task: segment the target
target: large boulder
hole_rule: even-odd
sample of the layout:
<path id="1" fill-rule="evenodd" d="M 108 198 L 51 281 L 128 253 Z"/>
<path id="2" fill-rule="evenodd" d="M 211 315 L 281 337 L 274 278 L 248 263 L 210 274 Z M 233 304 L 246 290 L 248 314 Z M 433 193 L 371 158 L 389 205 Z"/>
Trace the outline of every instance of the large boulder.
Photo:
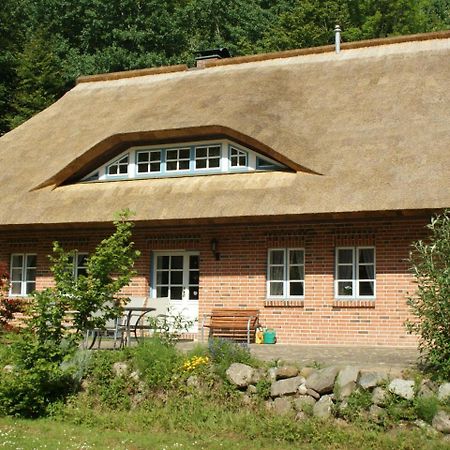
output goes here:
<path id="1" fill-rule="evenodd" d="M 331 416 L 333 403 L 332 399 L 329 395 L 325 395 L 321 397 L 319 401 L 314 404 L 313 409 L 313 415 L 318 418 L 325 419 L 329 418 Z"/>
<path id="2" fill-rule="evenodd" d="M 438 399 L 441 401 L 445 401 L 448 399 L 450 399 L 450 383 L 445 383 L 441 385 L 440 386 L 438 390 Z"/>
<path id="3" fill-rule="evenodd" d="M 414 397 L 414 381 L 410 380 L 405 380 L 398 378 L 391 381 L 391 382 L 388 386 L 388 390 L 392 393 L 398 396 L 407 400 L 412 400 Z"/>
<path id="4" fill-rule="evenodd" d="M 279 397 L 274 400 L 272 406 L 272 410 L 275 414 L 280 415 L 293 415 L 294 411 L 293 406 L 289 399 L 288 399 L 284 397 Z"/>
<path id="5" fill-rule="evenodd" d="M 297 411 L 310 411 L 316 402 L 316 400 L 312 397 L 305 395 L 301 395 L 294 400 L 294 405 Z"/>
<path id="6" fill-rule="evenodd" d="M 441 432 L 446 434 L 450 434 L 450 415 L 447 411 L 439 410 L 434 417 L 432 422 L 432 426 L 437 430 Z"/>
<path id="7" fill-rule="evenodd" d="M 306 380 L 306 387 L 315 391 L 322 395 L 323 394 L 327 394 L 332 392 L 334 387 L 335 380 L 338 372 L 338 368 L 334 367 L 330 367 L 324 369 L 318 370 L 312 373 Z"/>
<path id="8" fill-rule="evenodd" d="M 227 377 L 231 383 L 235 385 L 240 388 L 245 388 L 252 383 L 255 376 L 255 370 L 251 367 L 245 364 L 239 363 L 232 363 L 226 372 Z"/>
<path id="9" fill-rule="evenodd" d="M 338 375 L 335 382 L 335 392 L 338 399 L 342 399 L 348 397 L 354 391 L 356 387 L 356 383 L 359 375 L 359 369 L 351 366 L 347 366 L 339 371 Z"/>
<path id="10" fill-rule="evenodd" d="M 359 379 L 358 383 L 362 388 L 366 389 L 370 389 L 377 386 L 383 382 L 387 377 L 385 373 L 382 372 L 370 371 L 368 372 L 361 373 L 360 379 Z"/>
<path id="11" fill-rule="evenodd" d="M 295 377 L 299 374 L 299 372 L 298 368 L 294 366 L 284 365 L 283 366 L 277 367 L 275 371 L 276 380 L 277 379 L 283 379 Z"/>
<path id="12" fill-rule="evenodd" d="M 272 383 L 271 388 L 271 397 L 277 397 L 285 395 L 291 395 L 296 393 L 300 385 L 304 382 L 304 378 L 300 376 L 295 377 L 276 381 Z"/>

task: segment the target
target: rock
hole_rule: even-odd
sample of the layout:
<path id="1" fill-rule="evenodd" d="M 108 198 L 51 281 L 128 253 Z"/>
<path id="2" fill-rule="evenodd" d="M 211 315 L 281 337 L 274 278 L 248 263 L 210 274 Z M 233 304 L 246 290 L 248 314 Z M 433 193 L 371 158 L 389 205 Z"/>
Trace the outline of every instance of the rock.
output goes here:
<path id="1" fill-rule="evenodd" d="M 126 363 L 122 362 L 117 362 L 113 364 L 112 369 L 113 372 L 116 377 L 117 375 L 117 377 L 126 375 L 128 372 L 128 366 Z"/>
<path id="2" fill-rule="evenodd" d="M 303 395 L 298 397 L 294 400 L 294 407 L 295 407 L 297 411 L 310 411 L 316 402 L 316 400 L 312 397 L 305 395 Z"/>
<path id="3" fill-rule="evenodd" d="M 266 411 L 270 411 L 270 413 L 273 409 L 273 404 L 275 403 L 271 400 L 267 400 L 264 402 L 264 406 L 266 410 Z"/>
<path id="4" fill-rule="evenodd" d="M 345 400 L 341 402 L 338 406 L 338 408 L 340 412 L 345 414 L 346 410 L 348 407 L 349 406 L 347 400 Z"/>
<path id="5" fill-rule="evenodd" d="M 245 364 L 239 363 L 232 363 L 228 369 L 227 368 L 226 374 L 230 382 L 240 388 L 245 388 L 252 383 L 255 374 L 255 370 L 251 367 Z"/>
<path id="6" fill-rule="evenodd" d="M 282 397 L 278 397 L 280 398 L 276 398 L 273 402 L 272 410 L 275 414 L 280 415 L 285 415 L 292 414 L 293 412 L 293 408 L 292 404 L 289 399 Z"/>
<path id="7" fill-rule="evenodd" d="M 256 386 L 252 385 L 249 385 L 247 388 L 247 393 L 252 395 L 257 393 L 257 389 Z"/>
<path id="8" fill-rule="evenodd" d="M 307 389 L 306 394 L 317 400 L 320 398 L 320 394 L 312 389 Z"/>
<path id="9" fill-rule="evenodd" d="M 254 371 L 251 382 L 251 384 L 256 384 L 261 381 L 265 378 L 265 373 L 264 369 L 260 368 L 256 369 L 253 369 Z"/>
<path id="10" fill-rule="evenodd" d="M 292 378 L 297 376 L 299 372 L 297 368 L 293 366 L 282 366 L 276 368 L 276 379 L 281 379 Z"/>
<path id="11" fill-rule="evenodd" d="M 423 430 L 430 434 L 435 435 L 438 433 L 433 427 L 426 422 L 420 419 L 418 419 L 413 422 L 414 425 L 422 430 Z"/>
<path id="12" fill-rule="evenodd" d="M 307 419 L 307 415 L 302 411 L 298 411 L 295 417 L 296 422 L 297 421 L 303 421 Z"/>
<path id="13" fill-rule="evenodd" d="M 354 391 L 356 387 L 356 383 L 359 375 L 359 368 L 348 366 L 339 371 L 335 384 L 335 392 L 338 399 L 340 400 L 349 396 Z"/>
<path id="14" fill-rule="evenodd" d="M 405 380 L 399 378 L 393 379 L 388 386 L 388 390 L 392 393 L 396 394 L 398 396 L 407 400 L 412 400 L 414 397 L 414 381 L 410 380 Z"/>
<path id="15" fill-rule="evenodd" d="M 197 389 L 201 387 L 201 383 L 197 375 L 190 375 L 186 381 L 186 385 L 189 387 Z"/>
<path id="16" fill-rule="evenodd" d="M 272 367 L 268 369 L 267 374 L 269 381 L 273 381 L 272 382 L 276 381 L 277 368 L 276 367 Z"/>
<path id="17" fill-rule="evenodd" d="M 298 376 L 291 378 L 285 379 L 273 382 L 271 386 L 271 396 L 274 397 L 285 395 L 295 394 L 298 388 L 304 380 L 304 378 Z"/>
<path id="18" fill-rule="evenodd" d="M 139 381 L 140 377 L 140 375 L 138 371 L 135 371 L 131 372 L 129 376 L 130 378 L 131 379 L 137 382 Z"/>
<path id="19" fill-rule="evenodd" d="M 387 394 L 386 390 L 380 387 L 376 387 L 373 391 L 372 398 L 372 403 L 375 405 L 380 406 L 384 406 L 386 402 L 387 398 Z"/>
<path id="20" fill-rule="evenodd" d="M 329 418 L 331 416 L 333 403 L 331 398 L 327 395 L 325 395 L 321 397 L 319 401 L 314 404 L 313 409 L 313 415 L 318 418 L 325 419 Z"/>
<path id="21" fill-rule="evenodd" d="M 440 386 L 438 390 L 438 398 L 440 401 L 444 401 L 448 399 L 450 399 L 450 383 L 445 383 L 441 385 Z"/>
<path id="22" fill-rule="evenodd" d="M 380 418 L 384 413 L 385 412 L 384 409 L 376 405 L 372 405 L 369 410 L 369 416 L 372 420 L 376 420 Z"/>
<path id="23" fill-rule="evenodd" d="M 447 411 L 439 410 L 434 417 L 432 421 L 432 426 L 437 430 L 441 432 L 446 434 L 450 434 L 450 415 Z"/>
<path id="24" fill-rule="evenodd" d="M 334 384 L 338 370 L 336 367 L 331 367 L 323 369 L 313 372 L 306 380 L 306 385 L 308 389 L 312 389 L 320 394 L 327 394 L 333 392 Z"/>
<path id="25" fill-rule="evenodd" d="M 307 378 L 314 372 L 316 371 L 316 369 L 309 367 L 305 367 L 301 369 L 300 370 L 299 374 L 304 377 Z"/>
<path id="26" fill-rule="evenodd" d="M 437 387 L 435 383 L 429 380 L 422 380 L 417 396 L 423 398 L 427 398 L 435 396 L 435 394 Z"/>
<path id="27" fill-rule="evenodd" d="M 370 371 L 372 372 L 368 372 L 362 373 L 358 382 L 358 383 L 362 388 L 366 389 L 370 389 L 377 386 L 387 378 L 386 374 L 385 373 Z"/>
<path id="28" fill-rule="evenodd" d="M 308 390 L 305 383 L 302 383 L 298 388 L 298 393 L 301 395 L 306 395 Z"/>
<path id="29" fill-rule="evenodd" d="M 14 366 L 9 364 L 3 367 L 3 372 L 8 373 L 13 373 L 14 371 Z"/>

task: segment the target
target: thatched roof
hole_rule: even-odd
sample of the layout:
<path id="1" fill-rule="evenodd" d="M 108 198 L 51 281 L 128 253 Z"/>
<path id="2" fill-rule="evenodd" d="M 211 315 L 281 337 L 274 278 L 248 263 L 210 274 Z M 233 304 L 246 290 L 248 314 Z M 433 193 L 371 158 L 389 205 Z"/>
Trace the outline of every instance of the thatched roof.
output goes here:
<path id="1" fill-rule="evenodd" d="M 80 79 L 78 85 L 54 104 L 0 139 L 0 226 L 102 223 L 110 221 L 114 211 L 127 207 L 137 212 L 135 220 L 149 222 L 270 220 L 280 217 L 312 217 L 323 214 L 432 210 L 450 206 L 450 32 L 407 38 L 402 42 L 385 41 L 351 46 L 337 55 L 328 47 L 294 53 L 230 60 L 204 69 L 187 70 L 185 66 Z M 212 136 L 226 136 L 280 161 L 291 168 L 293 172 L 270 172 L 89 183 L 74 182 L 79 178 L 132 143 L 179 141 Z"/>

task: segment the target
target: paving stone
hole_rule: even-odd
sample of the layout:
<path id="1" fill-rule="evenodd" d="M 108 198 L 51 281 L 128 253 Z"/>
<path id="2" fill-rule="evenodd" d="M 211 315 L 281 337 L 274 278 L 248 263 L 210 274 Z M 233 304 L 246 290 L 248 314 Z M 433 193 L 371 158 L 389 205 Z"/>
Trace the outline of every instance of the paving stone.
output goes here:
<path id="1" fill-rule="evenodd" d="M 298 376 L 296 377 L 290 378 L 276 381 L 272 383 L 271 388 L 271 396 L 276 397 L 284 395 L 288 395 L 295 394 L 298 388 L 304 381 L 303 377 Z"/>
<path id="2" fill-rule="evenodd" d="M 386 373 L 374 371 L 371 371 L 362 373 L 359 380 L 358 383 L 362 388 L 366 389 L 370 389 L 377 386 L 378 385 L 384 381 L 387 377 Z"/>
<path id="3" fill-rule="evenodd" d="M 290 400 L 284 397 L 278 397 L 273 401 L 273 405 L 272 410 L 275 414 L 280 415 L 287 415 L 292 414 L 294 410 L 292 404 Z"/>
<path id="4" fill-rule="evenodd" d="M 388 390 L 393 393 L 407 400 L 412 400 L 414 397 L 414 381 L 410 380 L 405 380 L 397 378 L 392 380 L 388 386 Z"/>
<path id="5" fill-rule="evenodd" d="M 441 432 L 446 434 L 450 434 L 450 414 L 445 411 L 441 410 L 439 411 L 438 411 L 434 417 L 432 422 L 432 426 L 437 430 Z"/>
<path id="6" fill-rule="evenodd" d="M 445 401 L 445 400 L 450 398 L 450 383 L 445 383 L 441 385 L 440 384 L 438 391 L 438 399 L 441 401 Z"/>
<path id="7" fill-rule="evenodd" d="M 312 389 L 321 394 L 327 394 L 332 392 L 334 387 L 335 380 L 338 372 L 338 368 L 334 367 L 330 367 L 324 369 L 318 370 L 312 373 L 306 380 L 306 385 L 308 389 Z"/>
<path id="8" fill-rule="evenodd" d="M 329 395 L 325 395 L 320 398 L 320 399 L 313 407 L 313 415 L 318 418 L 325 419 L 331 417 L 333 404 L 332 400 Z"/>
<path id="9" fill-rule="evenodd" d="M 351 366 L 347 366 L 339 371 L 338 375 L 335 382 L 335 391 L 338 399 L 342 399 L 348 397 L 354 391 L 356 387 L 356 383 L 360 372 L 359 368 Z"/>
<path id="10" fill-rule="evenodd" d="M 226 374 L 230 382 L 240 388 L 244 388 L 248 386 L 252 381 L 254 376 L 255 370 L 251 367 L 245 364 L 239 363 L 234 363 L 227 369 Z"/>

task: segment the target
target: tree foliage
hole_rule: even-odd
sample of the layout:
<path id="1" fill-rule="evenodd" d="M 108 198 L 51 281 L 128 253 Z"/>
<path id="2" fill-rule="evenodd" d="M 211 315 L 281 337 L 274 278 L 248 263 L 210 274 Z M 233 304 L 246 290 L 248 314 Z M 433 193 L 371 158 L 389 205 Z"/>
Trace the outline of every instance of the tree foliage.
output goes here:
<path id="1" fill-rule="evenodd" d="M 72 87 L 77 76 L 179 63 L 193 63 L 193 53 L 198 50 L 222 46 L 228 47 L 234 55 L 241 55 L 328 44 L 332 42 L 334 24 L 339 23 L 343 30 L 342 36 L 344 41 L 439 30 L 450 28 L 450 8 L 448 0 L 295 0 L 32 0 L 3 0 L 0 12 L 0 135 L 18 125 L 53 102 Z"/>
<path id="2" fill-rule="evenodd" d="M 434 217 L 428 227 L 431 233 L 428 241 L 420 240 L 414 243 L 411 258 L 412 269 L 417 285 L 417 293 L 408 299 L 408 304 L 417 321 L 407 321 L 407 327 L 410 332 L 418 334 L 420 339 L 419 346 L 420 351 L 427 365 L 444 379 L 450 379 L 450 209 L 442 214 Z"/>

